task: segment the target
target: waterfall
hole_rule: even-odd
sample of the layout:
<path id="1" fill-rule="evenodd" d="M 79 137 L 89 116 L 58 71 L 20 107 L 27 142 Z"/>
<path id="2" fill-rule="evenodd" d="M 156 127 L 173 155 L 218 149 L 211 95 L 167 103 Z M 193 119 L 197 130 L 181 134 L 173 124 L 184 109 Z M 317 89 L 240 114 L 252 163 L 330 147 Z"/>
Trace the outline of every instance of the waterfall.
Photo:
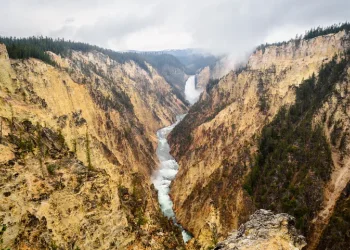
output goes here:
<path id="1" fill-rule="evenodd" d="M 191 105 L 198 101 L 200 95 L 202 91 L 201 89 L 197 89 L 196 86 L 196 76 L 194 75 L 192 76 L 190 76 L 186 82 L 185 89 L 185 95 L 186 99 Z"/>

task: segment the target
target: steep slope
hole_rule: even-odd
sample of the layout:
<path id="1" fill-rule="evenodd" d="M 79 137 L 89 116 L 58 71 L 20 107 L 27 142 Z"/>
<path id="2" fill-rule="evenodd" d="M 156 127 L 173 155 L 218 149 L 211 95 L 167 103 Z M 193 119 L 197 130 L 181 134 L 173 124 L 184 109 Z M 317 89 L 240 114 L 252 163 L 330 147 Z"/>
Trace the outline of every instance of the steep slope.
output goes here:
<path id="1" fill-rule="evenodd" d="M 173 224 L 161 215 L 155 191 L 150 182 L 150 174 L 157 165 L 155 152 L 156 144 L 155 132 L 160 128 L 173 123 L 176 114 L 185 112 L 186 107 L 172 92 L 171 87 L 153 67 L 147 64 L 147 71 L 131 60 L 121 63 L 100 52 L 69 51 L 71 56 L 64 58 L 49 52 L 51 58 L 61 67 L 54 67 L 36 59 L 14 60 L 9 59 L 5 46 L 0 45 L 0 112 L 1 124 L 0 145 L 2 153 L 0 159 L 1 185 L 0 223 L 4 225 L 1 237 L 1 248 L 23 249 L 174 249 L 183 247 L 181 234 Z"/>
<path id="2" fill-rule="evenodd" d="M 350 203 L 350 181 L 346 187 L 343 191 L 340 198 L 337 202 L 336 207 L 332 216 L 330 219 L 329 223 L 326 227 L 323 233 L 318 246 L 317 249 L 321 250 L 328 249 L 334 250 L 337 249 L 346 249 L 350 244 L 350 236 L 349 232 L 350 224 L 350 215 L 349 211 Z"/>
<path id="3" fill-rule="evenodd" d="M 183 121 L 174 129 L 169 138 L 173 154 L 179 162 L 180 170 L 172 187 L 172 196 L 174 200 L 175 211 L 180 222 L 186 228 L 193 233 L 197 241 L 203 249 L 212 246 L 217 239 L 222 239 L 231 229 L 236 228 L 259 206 L 256 202 L 254 192 L 247 187 L 247 176 L 257 161 L 255 155 L 258 151 L 260 134 L 264 126 L 270 123 L 283 106 L 288 107 L 294 103 L 298 86 L 306 79 L 317 73 L 323 64 L 330 62 L 335 54 L 344 52 L 349 46 L 349 39 L 347 33 L 343 31 L 336 34 L 330 34 L 307 40 L 295 40 L 279 45 L 264 47 L 254 53 L 250 58 L 246 68 L 236 72 L 231 72 L 219 81 L 208 85 L 199 102 L 192 107 Z M 320 184 L 316 199 L 320 208 L 323 198 L 322 190 L 333 177 L 326 177 Z M 325 150 L 325 155 L 330 161 L 327 166 L 333 167 L 333 158 Z M 273 165 L 271 172 L 278 172 L 282 166 Z M 276 179 L 272 179 L 269 184 L 278 187 Z M 341 136 L 347 128 L 345 126 L 340 129 Z M 342 101 L 336 98 L 338 105 L 343 106 Z M 346 117 L 347 110 L 343 108 L 341 112 Z M 291 170 L 292 176 L 296 174 L 295 170 Z M 316 215 L 317 211 L 313 211 L 312 218 Z M 344 92 L 346 103 L 348 95 Z M 313 120 L 318 121 L 315 113 Z M 317 225 L 318 218 L 312 224 Z M 332 116 L 331 125 L 335 122 Z M 280 210 L 276 206 L 271 209 Z M 310 231 L 317 232 L 318 228 Z M 263 174 L 259 172 L 258 178 Z M 286 180 L 285 185 L 290 185 Z M 332 82 L 332 86 L 337 83 Z M 343 164 L 347 161 L 343 159 Z"/>
<path id="4" fill-rule="evenodd" d="M 297 217 L 297 227 L 307 235 L 310 249 L 314 249 L 317 245 L 319 237 L 333 212 L 335 204 L 346 184 L 350 180 L 349 169 L 349 158 L 346 146 L 349 139 L 348 133 L 349 125 L 349 120 L 347 107 L 349 102 L 348 94 L 349 80 L 348 76 L 349 59 L 346 55 L 343 59 L 335 58 L 320 69 L 317 80 L 314 76 L 302 82 L 296 92 L 296 102 L 288 109 L 282 108 L 271 123 L 264 127 L 260 138 L 258 155 L 251 172 L 247 179 L 244 187 L 252 194 L 257 206 L 290 213 Z"/>
<path id="5" fill-rule="evenodd" d="M 197 85 L 198 87 L 203 89 L 208 85 L 211 80 L 220 79 L 231 71 L 235 70 L 236 65 L 234 64 L 238 62 L 236 62 L 231 56 L 227 55 L 220 58 L 214 63 L 208 66 L 203 67 L 197 74 Z"/>
<path id="6" fill-rule="evenodd" d="M 187 103 L 184 92 L 185 88 L 185 84 L 189 76 L 186 68 L 175 56 L 168 54 L 158 54 L 156 51 L 155 54 L 149 53 L 145 53 L 142 55 L 152 66 L 156 68 L 160 75 L 162 75 L 165 79 L 173 88 L 173 90 L 177 97 L 185 103 Z"/>

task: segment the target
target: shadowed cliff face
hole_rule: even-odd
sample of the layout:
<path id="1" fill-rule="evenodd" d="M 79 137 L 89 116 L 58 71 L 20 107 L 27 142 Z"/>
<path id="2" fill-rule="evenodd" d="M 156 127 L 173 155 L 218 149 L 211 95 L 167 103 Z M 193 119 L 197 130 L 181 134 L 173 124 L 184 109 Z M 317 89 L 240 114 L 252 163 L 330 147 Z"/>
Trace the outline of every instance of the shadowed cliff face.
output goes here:
<path id="1" fill-rule="evenodd" d="M 188 114 L 183 120 L 172 132 L 169 137 L 172 153 L 179 163 L 180 167 L 171 191 L 178 220 L 193 233 L 199 245 L 204 249 L 213 245 L 219 239 L 223 239 L 231 229 L 238 228 L 241 222 L 246 220 L 257 205 L 249 194 L 243 187 L 248 174 L 257 161 L 255 156 L 259 151 L 259 139 L 263 128 L 272 121 L 283 106 L 289 107 L 295 102 L 296 90 L 303 80 L 311 77 L 313 73 L 317 74 L 322 65 L 330 62 L 336 53 L 343 53 L 349 44 L 348 36 L 343 32 L 336 33 L 307 40 L 293 41 L 280 46 L 271 46 L 255 52 L 248 61 L 247 68 L 238 72 L 230 72 L 219 81 L 208 85 L 200 100 L 189 110 Z M 322 231 L 323 225 L 327 220 L 329 213 L 323 214 L 318 217 L 317 213 L 324 207 L 335 207 L 328 203 L 327 197 L 332 197 L 336 199 L 340 196 L 326 187 L 332 186 L 331 180 L 338 178 L 332 176 L 334 172 L 320 183 L 317 199 L 319 205 L 311 217 L 323 223 L 318 224 L 313 221 L 314 228 L 309 224 L 310 232 Z M 332 105 L 318 108 L 320 113 L 324 112 L 331 118 L 330 124 L 335 124 L 336 119 L 328 107 L 343 106 L 347 99 L 346 89 L 340 91 L 346 100 L 336 99 Z M 348 125 L 347 109 L 336 109 L 339 117 L 343 117 L 344 122 Z M 338 158 L 334 158 L 339 149 L 331 147 L 331 169 Z M 318 113 L 314 111 L 312 121 L 315 127 L 320 122 Z M 329 133 L 324 129 L 320 133 L 325 135 L 325 140 L 328 145 L 327 134 L 332 133 L 335 125 L 331 125 Z M 343 126 L 338 132 L 342 135 L 348 129 Z M 341 161 L 343 165 L 348 161 L 345 156 Z M 343 82 L 335 82 L 332 86 L 341 85 Z M 279 172 L 278 166 L 273 166 L 274 171 Z M 323 99 L 323 103 L 334 99 Z M 330 194 L 326 194 L 324 190 L 329 190 Z M 335 92 L 328 92 L 336 96 Z M 344 140 L 350 139 L 346 136 Z M 321 125 L 325 123 L 323 119 Z"/>
<path id="2" fill-rule="evenodd" d="M 350 237 L 349 233 L 350 223 L 350 216 L 349 212 L 350 202 L 350 181 L 341 194 L 338 200 L 333 214 L 332 215 L 328 224 L 323 232 L 317 249 L 321 250 L 330 249 L 346 249 L 350 244 Z"/>
<path id="3" fill-rule="evenodd" d="M 163 249 L 167 248 L 174 249 L 182 247 L 181 233 L 172 223 L 162 216 L 157 200 L 156 193 L 150 182 L 150 174 L 157 165 L 155 152 L 157 139 L 155 134 L 158 129 L 173 123 L 176 114 L 186 112 L 186 107 L 173 93 L 171 87 L 150 65 L 148 73 L 132 61 L 124 64 L 119 64 L 103 54 L 96 52 L 85 53 L 73 51 L 68 58 L 62 58 L 52 53 L 49 54 L 61 67 L 53 67 L 35 59 L 21 60 L 9 60 L 5 46 L 0 45 L 0 148 L 2 152 L 0 158 L 1 184 L 0 224 L 7 225 L 2 236 L 2 247 L 29 249 L 53 248 L 58 249 Z"/>

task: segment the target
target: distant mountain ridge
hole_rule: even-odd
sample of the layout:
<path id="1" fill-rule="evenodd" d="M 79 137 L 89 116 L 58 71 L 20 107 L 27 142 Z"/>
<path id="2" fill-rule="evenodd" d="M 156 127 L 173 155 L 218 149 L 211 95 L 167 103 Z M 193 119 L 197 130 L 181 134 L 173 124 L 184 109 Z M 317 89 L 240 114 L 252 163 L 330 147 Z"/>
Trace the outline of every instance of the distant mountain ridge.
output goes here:
<path id="1" fill-rule="evenodd" d="M 173 49 L 157 51 L 135 51 L 137 50 L 126 51 L 129 52 L 136 53 L 146 55 L 159 55 L 168 54 L 176 57 L 186 68 L 188 74 L 196 74 L 200 70 L 207 66 L 213 67 L 217 61 L 225 55 L 216 56 L 207 51 L 202 49 L 192 48 L 187 49 Z"/>

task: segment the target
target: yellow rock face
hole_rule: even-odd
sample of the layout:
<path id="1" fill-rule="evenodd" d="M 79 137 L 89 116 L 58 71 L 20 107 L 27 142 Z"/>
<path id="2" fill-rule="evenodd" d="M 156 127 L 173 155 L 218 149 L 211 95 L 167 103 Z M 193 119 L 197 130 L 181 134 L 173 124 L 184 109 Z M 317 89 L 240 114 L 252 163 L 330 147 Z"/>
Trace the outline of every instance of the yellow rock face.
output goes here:
<path id="1" fill-rule="evenodd" d="M 209 66 L 206 66 L 208 67 L 203 68 L 197 75 L 196 81 L 197 87 L 201 89 L 205 89 L 206 86 L 209 81 L 210 77 L 211 77 L 210 70 Z"/>
<path id="2" fill-rule="evenodd" d="M 235 69 L 236 66 L 235 63 L 236 60 L 230 56 L 226 56 L 224 57 L 223 57 L 219 60 L 211 67 L 207 66 L 200 70 L 198 74 L 197 75 L 197 86 L 202 89 L 204 89 L 208 83 L 210 79 L 219 79 L 226 75 L 231 71 Z"/>
<path id="3" fill-rule="evenodd" d="M 238 227 L 241 222 L 247 218 L 251 208 L 251 201 L 244 193 L 242 189 L 242 181 L 247 173 L 247 166 L 253 161 L 249 157 L 256 149 L 256 139 L 264 125 L 271 120 L 282 106 L 293 104 L 295 97 L 295 89 L 302 81 L 318 71 L 321 65 L 331 59 L 337 53 L 343 52 L 344 48 L 348 46 L 345 39 L 346 35 L 343 31 L 305 41 L 295 42 L 289 42 L 284 45 L 267 47 L 264 51 L 260 50 L 251 55 L 246 70 L 239 74 L 231 72 L 221 79 L 219 83 L 208 93 L 204 93 L 201 100 L 189 112 L 183 123 L 188 126 L 189 133 L 179 139 L 175 129 L 170 137 L 172 151 L 179 163 L 180 169 L 172 187 L 171 194 L 174 200 L 175 212 L 180 223 L 193 234 L 204 250 L 212 245 L 217 239 L 221 239 L 231 230 Z M 191 138 L 188 143 L 185 138 Z M 228 164 L 234 162 L 234 167 Z"/>
<path id="4" fill-rule="evenodd" d="M 53 67 L 35 59 L 21 60 L 9 60 L 5 46 L 0 45 L 0 118 L 2 122 L 2 138 L 0 164 L 1 175 L 0 180 L 1 191 L 0 198 L 0 224 L 6 224 L 7 228 L 3 236 L 3 247 L 14 249 L 43 249 L 56 246 L 65 249 L 151 249 L 177 248 L 182 245 L 181 236 L 174 234 L 174 227 L 162 217 L 154 188 L 151 187 L 150 174 L 157 166 L 155 151 L 156 141 L 155 132 L 160 128 L 171 124 L 177 114 L 186 112 L 186 107 L 174 96 L 168 83 L 149 65 L 150 74 L 133 62 L 121 64 L 98 52 L 83 53 L 72 51 L 72 57 L 64 59 L 52 53 L 49 53 L 61 68 Z"/>

